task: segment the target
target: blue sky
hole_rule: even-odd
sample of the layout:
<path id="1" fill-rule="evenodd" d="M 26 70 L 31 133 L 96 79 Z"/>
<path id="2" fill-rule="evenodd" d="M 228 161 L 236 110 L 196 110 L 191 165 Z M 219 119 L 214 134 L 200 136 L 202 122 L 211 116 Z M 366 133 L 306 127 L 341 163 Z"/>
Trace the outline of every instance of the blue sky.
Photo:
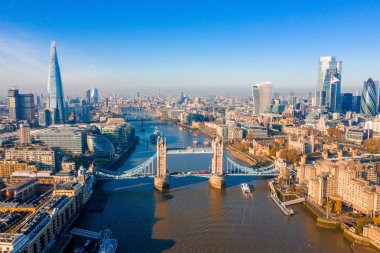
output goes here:
<path id="1" fill-rule="evenodd" d="M 98 87 L 101 93 L 115 93 L 130 95 L 138 91 L 143 94 L 156 94 L 159 88 L 163 94 L 175 94 L 182 90 L 191 94 L 221 94 L 248 95 L 253 81 L 272 81 L 275 89 L 285 93 L 291 90 L 297 91 L 314 90 L 317 82 L 317 64 L 319 56 L 334 55 L 343 61 L 342 92 L 361 89 L 363 81 L 369 78 L 380 79 L 380 1 L 322 0 L 252 1 L 179 1 L 142 0 L 132 1 L 84 1 L 70 0 L 60 1 L 0 0 L 0 96 L 12 85 L 16 85 L 25 92 L 45 92 L 46 88 L 50 41 L 56 40 L 65 94 L 83 93 L 86 88 Z"/>

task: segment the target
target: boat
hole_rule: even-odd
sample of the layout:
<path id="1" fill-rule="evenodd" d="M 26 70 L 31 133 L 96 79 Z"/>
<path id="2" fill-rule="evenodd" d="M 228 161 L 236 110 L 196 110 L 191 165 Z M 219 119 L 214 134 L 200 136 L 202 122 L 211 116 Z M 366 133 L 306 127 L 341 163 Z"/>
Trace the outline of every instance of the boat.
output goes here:
<path id="1" fill-rule="evenodd" d="M 158 129 L 156 125 L 154 133 L 150 136 L 150 139 L 153 144 L 156 144 L 157 142 L 158 137 L 161 136 L 160 131 L 159 133 Z"/>
<path id="2" fill-rule="evenodd" d="M 100 243 L 100 247 L 98 253 L 115 253 L 117 249 L 118 245 L 118 240 L 112 238 L 112 230 L 108 228 L 104 230 L 104 235 Z"/>
<path id="3" fill-rule="evenodd" d="M 246 183 L 241 183 L 241 189 L 244 194 L 250 194 L 251 193 L 249 185 Z"/>

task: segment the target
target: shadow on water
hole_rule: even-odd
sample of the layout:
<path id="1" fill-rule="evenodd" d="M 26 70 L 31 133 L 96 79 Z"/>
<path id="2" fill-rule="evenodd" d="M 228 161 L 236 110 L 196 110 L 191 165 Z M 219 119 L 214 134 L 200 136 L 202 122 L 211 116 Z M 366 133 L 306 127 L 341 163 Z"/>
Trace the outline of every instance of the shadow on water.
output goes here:
<path id="1" fill-rule="evenodd" d="M 174 177 L 170 178 L 170 184 L 171 190 L 175 190 L 174 189 L 178 190 L 182 188 L 186 188 L 186 186 L 202 183 L 208 181 L 208 178 L 193 176 L 188 176 L 186 177 L 180 177 L 176 178 Z"/>
<path id="2" fill-rule="evenodd" d="M 241 184 L 242 183 L 252 182 L 253 181 L 266 179 L 266 177 L 248 176 L 227 176 L 227 188 L 235 187 L 236 186 Z M 253 185 L 254 187 L 254 184 Z M 252 185 L 251 186 L 252 188 Z"/>

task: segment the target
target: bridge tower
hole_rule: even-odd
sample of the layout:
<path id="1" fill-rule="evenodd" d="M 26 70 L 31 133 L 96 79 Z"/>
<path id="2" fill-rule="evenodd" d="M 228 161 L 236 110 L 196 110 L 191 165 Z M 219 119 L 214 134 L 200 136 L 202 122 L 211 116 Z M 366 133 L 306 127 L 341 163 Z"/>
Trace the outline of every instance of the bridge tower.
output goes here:
<path id="1" fill-rule="evenodd" d="M 166 141 L 167 140 L 162 137 L 158 137 L 157 144 L 157 170 L 156 175 L 154 179 L 154 185 L 156 189 L 163 192 L 168 190 L 170 188 L 169 179 L 167 176 L 167 152 Z"/>
<path id="2" fill-rule="evenodd" d="M 211 175 L 209 181 L 210 185 L 215 188 L 221 189 L 226 187 L 226 178 L 224 174 L 223 176 L 223 141 L 219 137 L 212 139 L 212 143 L 213 155 L 212 160 Z"/>

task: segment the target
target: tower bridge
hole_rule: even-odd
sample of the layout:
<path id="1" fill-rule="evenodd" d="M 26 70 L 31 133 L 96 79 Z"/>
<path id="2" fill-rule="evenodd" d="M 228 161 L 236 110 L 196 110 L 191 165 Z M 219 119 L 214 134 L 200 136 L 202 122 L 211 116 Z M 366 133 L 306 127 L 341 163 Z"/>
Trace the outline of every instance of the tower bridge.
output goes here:
<path id="1" fill-rule="evenodd" d="M 255 168 L 242 165 L 233 160 L 223 152 L 223 143 L 221 139 L 215 138 L 212 142 L 211 148 L 194 148 L 190 147 L 184 148 L 167 148 L 165 138 L 159 137 L 157 143 L 156 152 L 152 156 L 142 163 L 135 167 L 122 172 L 115 172 L 99 168 L 94 172 L 98 179 L 102 180 L 113 179 L 123 179 L 143 177 L 154 177 L 154 182 L 155 188 L 161 191 L 166 191 L 169 189 L 170 185 L 169 179 L 171 176 L 168 172 L 167 165 L 167 155 L 207 154 L 212 154 L 211 169 L 210 171 L 205 171 L 182 173 L 173 176 L 200 176 L 209 178 L 210 185 L 216 188 L 226 188 L 226 176 L 277 176 L 280 172 L 275 168 L 274 164 L 266 167 Z"/>

